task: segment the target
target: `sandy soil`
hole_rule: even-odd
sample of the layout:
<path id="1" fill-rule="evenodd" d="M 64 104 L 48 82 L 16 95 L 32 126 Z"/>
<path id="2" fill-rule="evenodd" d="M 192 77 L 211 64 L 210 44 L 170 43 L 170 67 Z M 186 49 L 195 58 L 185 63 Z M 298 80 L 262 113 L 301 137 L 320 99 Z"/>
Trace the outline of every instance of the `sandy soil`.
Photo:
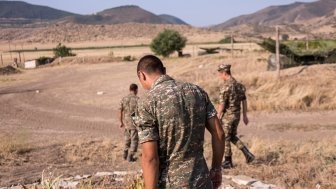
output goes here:
<path id="1" fill-rule="evenodd" d="M 8 135 L 20 137 L 24 135 L 25 141 L 29 147 L 27 151 L 8 156 L 0 156 L 0 186 L 7 186 L 19 183 L 31 183 L 39 179 L 43 170 L 48 168 L 64 175 L 88 174 L 98 171 L 106 171 L 140 169 L 139 162 L 129 164 L 121 160 L 122 140 L 123 133 L 118 127 L 117 114 L 119 101 L 127 92 L 129 84 L 133 82 L 138 84 L 135 72 L 136 62 L 126 63 L 89 64 L 81 65 L 64 65 L 33 70 L 10 76 L 0 76 L 0 132 L 3 136 Z M 240 126 L 239 132 L 243 139 L 258 138 L 265 138 L 273 140 L 317 140 L 322 136 L 326 138 L 336 136 L 336 112 L 331 110 L 326 112 L 284 112 L 276 113 L 254 112 L 250 114 L 251 123 L 248 127 Z M 97 91 L 103 91 L 105 95 L 97 95 Z M 173 66 L 169 64 L 168 69 Z M 140 90 L 140 95 L 144 92 Z"/>

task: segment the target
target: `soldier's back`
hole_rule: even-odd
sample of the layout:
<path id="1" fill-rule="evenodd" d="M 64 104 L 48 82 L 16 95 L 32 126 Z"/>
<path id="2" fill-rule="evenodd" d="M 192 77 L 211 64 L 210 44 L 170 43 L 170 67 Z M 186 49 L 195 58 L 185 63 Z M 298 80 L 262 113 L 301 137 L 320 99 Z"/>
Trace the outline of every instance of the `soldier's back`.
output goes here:
<path id="1" fill-rule="evenodd" d="M 246 99 L 245 93 L 246 89 L 245 89 L 244 85 L 237 81 L 233 78 L 232 78 L 226 82 L 225 83 L 222 90 L 225 91 L 222 93 L 226 93 L 227 97 L 227 106 L 225 112 L 226 115 L 240 115 L 241 106 L 241 102 Z"/>
<path id="2" fill-rule="evenodd" d="M 136 129 L 134 125 L 132 120 L 132 116 L 131 115 L 136 112 L 137 108 L 137 104 L 139 99 L 139 97 L 134 94 L 129 94 L 122 99 L 121 104 L 121 105 L 123 109 L 123 114 L 124 122 L 126 129 Z"/>
<path id="3" fill-rule="evenodd" d="M 203 149 L 205 126 L 208 117 L 215 116 L 216 112 L 208 98 L 207 94 L 198 86 L 192 84 L 174 80 L 168 76 L 163 76 L 161 84 L 160 82 L 149 91 L 147 98 L 150 102 L 151 106 L 154 110 L 153 114 L 157 116 L 159 134 L 160 139 L 159 154 L 160 158 L 161 186 L 163 187 L 167 186 L 171 188 L 193 188 L 197 187 L 206 188 L 211 185 L 208 175 L 208 169 L 203 154 Z"/>

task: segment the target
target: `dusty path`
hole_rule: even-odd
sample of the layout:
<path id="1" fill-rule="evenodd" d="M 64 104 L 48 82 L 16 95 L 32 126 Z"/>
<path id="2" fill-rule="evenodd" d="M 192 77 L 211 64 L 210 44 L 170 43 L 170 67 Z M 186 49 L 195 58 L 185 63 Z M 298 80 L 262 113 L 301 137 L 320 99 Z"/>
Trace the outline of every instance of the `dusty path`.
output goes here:
<path id="1" fill-rule="evenodd" d="M 25 140 L 33 147 L 29 152 L 8 157 L 0 157 L 0 187 L 21 182 L 31 182 L 39 179 L 42 171 L 51 166 L 58 172 L 65 174 L 79 174 L 91 173 L 95 171 L 109 170 L 138 169 L 139 163 L 129 165 L 121 160 L 120 153 L 122 146 L 122 132 L 118 127 L 117 113 L 119 101 L 128 91 L 129 84 L 133 82 L 138 83 L 135 71 L 136 63 L 113 63 L 103 64 L 66 65 L 29 71 L 15 76 L 0 76 L 0 132 L 2 136 L 11 135 L 19 137 L 25 135 Z M 240 126 L 239 131 L 243 138 L 249 139 L 256 137 L 265 138 L 273 140 L 317 140 L 321 137 L 334 137 L 336 133 L 336 111 L 327 112 L 295 112 L 273 113 L 255 112 L 250 114 L 251 123 L 249 127 Z M 105 95 L 97 95 L 97 91 L 103 91 Z M 86 156 L 90 157 L 87 159 L 80 159 Z"/>

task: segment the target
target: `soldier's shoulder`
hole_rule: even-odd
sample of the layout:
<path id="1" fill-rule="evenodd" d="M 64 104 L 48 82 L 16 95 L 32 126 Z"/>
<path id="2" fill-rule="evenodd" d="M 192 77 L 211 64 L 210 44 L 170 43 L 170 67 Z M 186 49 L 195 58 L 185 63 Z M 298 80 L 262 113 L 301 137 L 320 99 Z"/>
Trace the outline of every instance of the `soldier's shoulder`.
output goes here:
<path id="1" fill-rule="evenodd" d="M 221 85 L 220 90 L 221 92 L 225 92 L 230 90 L 230 88 L 232 85 L 232 83 L 230 82 L 225 82 L 225 83 Z"/>
<path id="2" fill-rule="evenodd" d="M 130 97 L 128 95 L 123 97 L 122 96 L 121 102 L 123 102 L 128 101 L 126 100 Z"/>

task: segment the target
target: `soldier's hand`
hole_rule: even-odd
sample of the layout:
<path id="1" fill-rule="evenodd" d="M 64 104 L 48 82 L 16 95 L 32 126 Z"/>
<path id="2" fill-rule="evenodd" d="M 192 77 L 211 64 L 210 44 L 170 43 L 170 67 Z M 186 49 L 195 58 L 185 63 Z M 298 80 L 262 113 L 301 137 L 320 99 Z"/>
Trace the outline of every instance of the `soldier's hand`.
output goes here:
<path id="1" fill-rule="evenodd" d="M 246 115 L 245 117 L 244 115 L 243 120 L 246 126 L 247 124 L 248 126 L 249 120 L 247 116 Z"/>
<path id="2" fill-rule="evenodd" d="M 214 189 L 218 189 L 221 186 L 222 182 L 222 175 L 221 168 L 212 168 L 210 171 L 210 178 L 212 182 L 213 186 Z"/>

